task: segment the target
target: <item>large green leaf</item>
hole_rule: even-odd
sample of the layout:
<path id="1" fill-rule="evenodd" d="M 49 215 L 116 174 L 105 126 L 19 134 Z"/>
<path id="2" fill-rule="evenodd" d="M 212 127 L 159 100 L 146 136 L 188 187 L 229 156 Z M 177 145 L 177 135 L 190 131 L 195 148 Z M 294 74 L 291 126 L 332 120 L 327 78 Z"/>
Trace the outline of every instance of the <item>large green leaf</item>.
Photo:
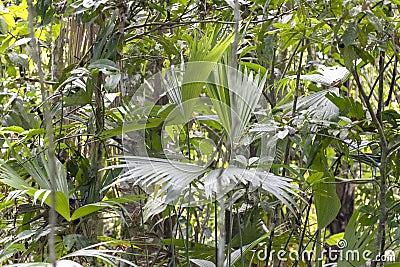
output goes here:
<path id="1" fill-rule="evenodd" d="M 363 256 L 363 252 L 368 250 L 372 252 L 374 244 L 374 235 L 377 231 L 372 227 L 361 227 L 359 221 L 362 214 L 356 209 L 350 219 L 345 231 L 344 238 L 342 241 L 344 244 L 342 250 L 342 255 L 343 257 L 338 260 L 338 266 L 345 267 L 357 267 L 364 266 L 366 260 Z M 359 253 L 359 259 L 350 257 L 354 253 Z"/>
<path id="2" fill-rule="evenodd" d="M 207 244 L 205 244 L 194 242 L 190 242 L 190 247 L 189 254 L 190 258 L 197 259 L 207 260 L 211 262 L 215 260 L 215 247 Z M 184 250 L 186 245 L 186 240 L 184 239 L 175 239 L 165 238 L 161 240 L 161 241 L 164 246 L 170 246 L 172 243 L 177 249 L 181 250 Z M 195 259 L 195 263 L 197 264 L 196 261 Z"/>
<path id="3" fill-rule="evenodd" d="M 119 204 L 126 203 L 134 201 L 136 201 L 144 199 L 145 198 L 141 195 L 137 195 L 133 196 L 124 196 L 117 198 L 110 199 L 95 203 L 92 203 L 81 207 L 74 211 L 71 217 L 71 220 L 75 220 L 106 208 L 113 208 L 117 206 Z"/>
<path id="4" fill-rule="evenodd" d="M 68 107 L 69 106 L 76 106 L 85 105 L 90 103 L 92 98 L 91 92 L 83 90 L 84 89 L 79 89 L 78 91 L 67 96 L 63 97 L 64 102 L 64 106 Z"/>
<path id="5" fill-rule="evenodd" d="M 114 71 L 118 71 L 119 70 L 116 64 L 112 61 L 108 59 L 98 59 L 90 64 L 88 67 L 89 70 L 97 69 L 102 70 Z"/>
<path id="6" fill-rule="evenodd" d="M 344 44 L 346 47 L 352 44 L 357 39 L 358 35 L 358 27 L 356 23 L 351 23 L 344 32 L 342 36 L 342 40 Z"/>
<path id="7" fill-rule="evenodd" d="M 104 87 L 107 91 L 115 89 L 118 85 L 119 82 L 121 78 L 121 74 L 115 74 L 113 75 L 107 76 L 105 79 L 105 83 Z"/>
<path id="8" fill-rule="evenodd" d="M 331 223 L 336 217 L 340 209 L 341 205 L 340 200 L 336 192 L 336 184 L 332 183 L 336 180 L 329 174 L 328 170 L 329 170 L 326 158 L 320 151 L 316 155 L 313 161 L 313 168 L 321 172 L 325 173 L 325 178 L 319 181 L 314 183 L 312 187 L 316 210 L 317 216 L 318 229 L 322 229 Z"/>
<path id="9" fill-rule="evenodd" d="M 68 198 L 63 192 L 59 191 L 57 191 L 56 194 L 56 201 L 55 210 L 63 217 L 68 221 L 70 221 L 71 220 L 70 213 L 69 199 Z M 50 194 L 48 194 L 46 199 L 45 202 L 47 205 L 51 207 L 52 206 L 51 201 L 51 191 Z"/>
<path id="10" fill-rule="evenodd" d="M 125 122 L 123 126 L 119 126 L 112 129 L 106 130 L 102 132 L 99 136 L 101 139 L 105 139 L 116 136 L 134 131 L 139 130 L 154 128 L 160 125 L 164 122 L 164 118 L 149 118 L 148 120 L 144 119 L 126 122 Z"/>
<path id="11" fill-rule="evenodd" d="M 347 115 L 350 119 L 359 120 L 360 120 L 365 117 L 365 111 L 363 108 L 362 104 L 357 101 L 355 101 L 353 97 L 343 97 L 339 95 L 330 92 L 325 95 L 325 96 L 337 106 L 340 110 L 342 114 L 343 115 Z"/>
<path id="12" fill-rule="evenodd" d="M 229 46 L 233 39 L 233 35 L 224 36 L 217 42 L 215 42 L 216 38 L 219 33 L 217 28 L 212 31 L 210 30 L 199 39 L 195 36 L 191 41 L 190 47 L 189 64 L 187 65 L 183 79 L 182 94 L 182 101 L 183 103 L 191 99 L 199 97 L 201 91 L 203 87 L 204 82 L 206 82 L 208 77 L 215 66 Z M 187 108 L 190 115 L 190 104 Z"/>

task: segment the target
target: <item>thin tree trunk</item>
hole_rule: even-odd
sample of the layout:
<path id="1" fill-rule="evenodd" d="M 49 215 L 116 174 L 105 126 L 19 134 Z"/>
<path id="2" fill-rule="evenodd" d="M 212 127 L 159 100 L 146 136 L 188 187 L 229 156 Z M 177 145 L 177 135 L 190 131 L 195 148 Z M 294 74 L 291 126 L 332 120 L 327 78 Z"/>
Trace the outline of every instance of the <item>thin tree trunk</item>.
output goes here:
<path id="1" fill-rule="evenodd" d="M 363 103 L 367 108 L 371 116 L 372 121 L 375 127 L 377 128 L 380 139 L 381 151 L 380 167 L 379 168 L 380 172 L 379 183 L 379 202 L 380 204 L 379 209 L 380 213 L 378 226 L 378 230 L 375 242 L 374 249 L 372 256 L 372 259 L 376 259 L 378 255 L 383 255 L 385 252 L 385 230 L 386 222 L 385 224 L 386 208 L 386 173 L 388 149 L 388 146 L 386 138 L 383 127 L 382 117 L 381 115 L 383 111 L 384 104 L 383 93 L 383 81 L 384 77 L 383 73 L 384 65 L 384 52 L 381 52 L 380 57 L 380 61 L 379 68 L 380 66 L 379 89 L 378 110 L 376 113 L 373 107 L 369 101 L 369 99 L 360 81 L 360 79 L 355 66 L 354 68 L 353 73 L 358 88 L 361 95 L 361 99 Z M 378 262 L 374 260 L 372 262 L 372 267 L 376 267 Z M 379 266 L 383 266 L 383 262 L 381 261 Z"/>
<path id="2" fill-rule="evenodd" d="M 43 106 L 44 124 L 46 129 L 48 152 L 49 173 L 47 174 L 50 181 L 51 191 L 51 203 L 49 215 L 49 223 L 50 231 L 48 237 L 48 242 L 49 248 L 48 253 L 48 257 L 53 267 L 57 266 L 55 243 L 56 227 L 57 222 L 56 201 L 56 192 L 57 190 L 56 185 L 57 173 L 55 152 L 54 145 L 54 136 L 51 111 L 51 108 L 47 100 L 48 94 L 48 90 L 45 89 L 44 76 L 42 68 L 40 45 L 38 45 L 35 35 L 34 22 L 34 12 L 32 0 L 28 0 L 29 14 L 29 24 L 31 40 L 33 49 L 32 50 L 32 58 L 37 66 L 41 93 Z"/>

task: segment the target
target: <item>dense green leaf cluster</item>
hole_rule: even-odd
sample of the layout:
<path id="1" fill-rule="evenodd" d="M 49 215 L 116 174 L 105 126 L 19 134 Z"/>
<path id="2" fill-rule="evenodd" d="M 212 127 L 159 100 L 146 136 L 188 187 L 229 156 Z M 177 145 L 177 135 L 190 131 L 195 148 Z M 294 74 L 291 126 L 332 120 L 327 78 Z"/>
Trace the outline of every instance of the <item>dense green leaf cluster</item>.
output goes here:
<path id="1" fill-rule="evenodd" d="M 328 266 L 364 266 L 372 258 L 371 266 L 398 266 L 400 241 L 400 98 L 398 78 L 400 1 L 333 0 L 329 1 L 235 0 L 163 0 L 149 1 L 95 0 L 37 1 L 14 0 L 0 2 L 0 215 L 0 266 L 50 266 L 52 249 L 60 266 Z M 326 252 L 338 249 L 344 254 L 370 252 L 369 258 L 330 257 Z M 313 258 L 283 258 L 279 256 L 312 251 Z"/>

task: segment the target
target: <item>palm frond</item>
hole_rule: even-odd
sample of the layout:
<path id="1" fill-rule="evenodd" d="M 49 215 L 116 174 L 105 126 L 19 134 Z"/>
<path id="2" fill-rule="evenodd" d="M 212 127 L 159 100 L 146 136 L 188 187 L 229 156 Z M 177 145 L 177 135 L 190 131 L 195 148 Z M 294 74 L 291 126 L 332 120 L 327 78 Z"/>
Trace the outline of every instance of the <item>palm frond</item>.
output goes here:
<path id="1" fill-rule="evenodd" d="M 254 253 L 252 250 L 262 242 L 270 236 L 270 233 L 266 233 L 249 244 L 242 247 L 234 251 L 230 254 L 230 266 L 234 265 L 236 262 L 247 254 Z M 228 262 L 229 261 L 225 260 L 224 265 L 224 267 L 228 267 Z"/>
<path id="2" fill-rule="evenodd" d="M 265 172 L 260 169 L 247 169 L 241 168 L 231 165 L 224 169 L 209 170 L 203 167 L 189 163 L 174 161 L 169 161 L 164 159 L 133 156 L 126 156 L 125 163 L 115 166 L 111 166 L 107 168 L 120 167 L 128 169 L 119 179 L 112 184 L 107 187 L 109 187 L 121 182 L 130 181 L 135 185 L 139 185 L 152 195 L 151 200 L 147 204 L 147 209 L 146 218 L 151 217 L 155 209 L 162 211 L 165 207 L 165 203 L 170 203 L 187 193 L 187 189 L 190 183 L 199 178 L 204 182 L 204 193 L 209 200 L 216 194 L 217 198 L 220 198 L 233 189 L 240 183 L 246 184 L 250 184 L 252 189 L 261 188 L 265 191 L 270 193 L 285 204 L 290 210 L 294 212 L 294 207 L 298 207 L 295 201 L 290 195 L 297 195 L 294 190 L 298 189 L 290 183 L 292 181 L 288 178 L 278 176 L 271 173 Z"/>
<path id="3" fill-rule="evenodd" d="M 181 88 L 185 69 L 185 65 L 181 64 L 178 70 L 175 66 L 171 66 L 166 72 L 166 73 L 162 78 L 162 84 L 167 95 L 171 102 L 171 103 L 176 104 L 181 104 L 182 102 L 182 95 Z"/>
<path id="4" fill-rule="evenodd" d="M 152 191 L 156 185 L 160 186 L 157 194 L 166 193 L 166 202 L 169 203 L 177 199 L 181 193 L 183 189 L 187 187 L 191 182 L 207 171 L 206 168 L 193 164 L 182 162 L 157 158 L 133 156 L 128 156 L 124 157 L 125 163 L 116 166 L 120 168 L 125 168 L 128 170 L 121 175 L 120 179 L 103 189 L 103 190 L 116 184 L 126 181 L 131 181 L 135 184 L 141 185 L 142 187 Z M 117 167 L 115 166 L 111 166 L 110 168 Z"/>
<path id="5" fill-rule="evenodd" d="M 305 116 L 314 120 L 330 120 L 339 114 L 339 108 L 332 102 L 326 97 L 326 94 L 331 93 L 337 95 L 339 93 L 337 88 L 331 88 L 329 89 L 320 91 L 307 96 L 303 96 L 298 99 L 296 110 L 298 112 Z M 293 102 L 291 102 L 278 107 L 283 109 L 284 113 L 291 115 L 292 113 Z"/>
<path id="6" fill-rule="evenodd" d="M 189 40 L 189 63 L 185 69 L 185 73 L 183 77 L 182 96 L 183 102 L 199 97 L 203 84 L 198 84 L 206 82 L 208 77 L 218 62 L 233 40 L 233 34 L 225 34 L 224 30 L 219 27 L 208 28 L 202 37 L 198 39 L 196 32 L 194 38 Z M 190 110 L 190 104 L 187 108 Z"/>
<path id="7" fill-rule="evenodd" d="M 42 153 L 36 157 L 29 160 L 23 159 L 18 153 L 14 152 L 14 156 L 18 163 L 23 166 L 23 167 L 28 173 L 35 181 L 39 185 L 41 189 L 46 189 L 51 190 L 49 176 L 55 174 L 50 174 L 49 169 L 49 164 L 47 159 L 49 153 L 46 152 Z M 56 163 L 57 173 L 55 181 L 56 183 L 56 190 L 63 192 L 68 197 L 69 193 L 65 169 L 62 163 L 56 158 Z M 7 171 L 10 171 L 9 167 Z"/>
<path id="8" fill-rule="evenodd" d="M 218 198 L 222 197 L 239 183 L 250 184 L 253 189 L 260 188 L 270 193 L 285 204 L 294 213 L 294 207 L 298 207 L 295 201 L 289 194 L 298 195 L 293 191 L 297 188 L 290 183 L 291 179 L 275 175 L 271 173 L 262 171 L 261 169 L 247 169 L 241 168 L 231 165 L 230 164 L 227 168 L 214 170 L 210 172 L 204 177 L 205 191 L 207 196 L 210 197 L 215 193 Z"/>
<path id="9" fill-rule="evenodd" d="M 0 182 L 8 185 L 16 189 L 21 190 L 25 192 L 32 197 L 34 201 L 40 199 L 42 200 L 42 204 L 45 203 L 51 207 L 51 202 L 49 197 L 51 194 L 51 189 L 49 183 L 44 183 L 39 184 L 36 180 L 40 179 L 45 182 L 47 177 L 47 172 L 42 170 L 37 164 L 37 162 L 33 163 L 24 163 L 24 167 L 27 171 L 37 183 L 40 187 L 39 189 L 32 186 L 17 173 L 14 168 L 7 164 L 3 161 L 0 161 Z M 56 184 L 57 188 L 56 197 L 56 201 L 57 203 L 55 208 L 58 213 L 68 220 L 70 219 L 70 210 L 68 198 L 69 196 L 67 186 L 64 186 L 62 180 Z M 63 168 L 62 164 L 58 160 L 57 162 L 62 165 L 57 165 L 58 168 Z M 57 178 L 60 180 L 67 178 L 65 177 L 61 176 Z M 64 190 L 67 191 L 67 194 L 64 193 Z M 40 188 L 43 184 L 44 188 Z M 58 172 L 62 175 L 61 171 Z"/>
<path id="10" fill-rule="evenodd" d="M 259 102 L 266 79 L 266 75 L 261 79 L 260 74 L 254 75 L 253 71 L 248 72 L 246 68 L 243 71 L 222 65 L 218 65 L 214 70 L 210 78 L 211 84 L 207 86 L 209 96 L 213 102 L 213 105 L 219 117 L 222 124 L 230 137 L 237 141 L 243 134 L 257 105 Z"/>
<path id="11" fill-rule="evenodd" d="M 3 267 L 51 267 L 52 265 L 51 263 L 35 262 L 33 263 L 22 263 L 18 264 L 6 265 Z M 57 261 L 57 266 L 60 267 L 83 267 L 81 264 L 74 262 L 70 260 L 59 260 L 61 261 Z"/>
<path id="12" fill-rule="evenodd" d="M 214 69 L 209 78 L 209 82 L 207 85 L 207 95 L 211 100 L 214 108 L 220 121 L 226 132 L 230 133 L 231 129 L 231 121 L 230 98 L 230 94 L 229 89 L 227 83 L 226 70 L 227 66 L 223 65 L 217 65 Z"/>
<path id="13" fill-rule="evenodd" d="M 57 266 L 62 267 L 82 267 L 82 265 L 74 261 L 67 259 L 69 258 L 73 258 L 75 259 L 79 257 L 85 257 L 83 258 L 91 257 L 99 259 L 103 261 L 108 264 L 105 266 L 111 266 L 116 267 L 121 265 L 118 264 L 122 262 L 127 265 L 136 267 L 137 265 L 121 257 L 115 255 L 117 254 L 126 253 L 120 250 L 106 249 L 96 249 L 96 247 L 104 246 L 112 242 L 109 242 L 104 242 L 98 243 L 71 253 L 64 256 L 59 260 L 57 262 Z M 51 263 L 41 262 L 34 262 L 32 263 L 27 263 L 7 265 L 3 267 L 51 267 L 52 265 Z"/>
<path id="14" fill-rule="evenodd" d="M 23 190 L 32 189 L 32 188 L 16 171 L 2 160 L 0 162 L 0 180 L 1 182 L 19 190 Z"/>
<path id="15" fill-rule="evenodd" d="M 190 259 L 190 261 L 200 267 L 215 267 L 216 265 L 212 262 L 207 260 L 197 259 Z"/>
<path id="16" fill-rule="evenodd" d="M 302 80 L 306 80 L 325 85 L 330 86 L 332 82 L 331 79 L 328 78 L 320 74 L 306 74 L 304 75 L 300 75 L 300 79 Z M 290 76 L 293 77 L 297 77 L 295 76 Z"/>
<path id="17" fill-rule="evenodd" d="M 158 214 L 164 211 L 167 206 L 165 199 L 165 196 L 153 196 L 148 198 L 143 210 L 143 220 L 146 221 L 150 218 L 157 214 Z"/>
<path id="18" fill-rule="evenodd" d="M 332 87 L 336 87 L 345 81 L 348 76 L 349 76 L 350 72 L 347 68 L 338 66 L 329 67 L 322 65 L 318 65 L 318 70 L 317 72 L 321 74 L 312 74 L 300 75 L 300 79 L 302 80 L 306 80 L 322 84 L 328 86 Z M 290 78 L 295 78 L 298 76 L 292 75 L 294 76 L 290 76 Z"/>
<path id="19" fill-rule="evenodd" d="M 85 257 L 91 257 L 100 259 L 106 262 L 111 266 L 115 267 L 120 266 L 117 262 L 122 262 L 130 266 L 132 266 L 136 267 L 137 265 L 119 256 L 116 256 L 116 254 L 122 254 L 127 252 L 125 252 L 120 250 L 108 249 L 97 249 L 100 247 L 105 246 L 113 242 L 111 241 L 106 241 L 108 242 L 103 242 L 92 245 L 74 252 L 67 254 L 60 259 L 64 260 L 68 258 Z"/>
<path id="20" fill-rule="evenodd" d="M 230 69 L 228 73 L 228 88 L 231 90 L 232 94 L 230 94 L 230 106 L 232 110 L 238 117 L 239 121 L 232 120 L 232 126 L 237 129 L 233 133 L 233 137 L 235 137 L 243 135 L 257 104 L 259 102 L 263 89 L 266 79 L 266 75 L 260 80 L 260 74 L 257 74 L 254 76 L 253 72 L 248 73 L 247 68 L 245 68 L 243 74 L 242 72 Z M 233 116 L 232 116 L 233 120 L 237 116 Z"/>

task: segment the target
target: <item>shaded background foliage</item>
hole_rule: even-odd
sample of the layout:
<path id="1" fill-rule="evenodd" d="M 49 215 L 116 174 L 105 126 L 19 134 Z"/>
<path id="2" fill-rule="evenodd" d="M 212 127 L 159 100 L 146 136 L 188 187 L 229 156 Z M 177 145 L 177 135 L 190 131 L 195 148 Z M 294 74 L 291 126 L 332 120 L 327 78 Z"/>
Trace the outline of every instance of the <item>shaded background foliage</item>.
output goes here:
<path id="1" fill-rule="evenodd" d="M 206 0 L 118 1 L 39 1 L 34 2 L 33 29 L 29 25 L 27 1 L 0 1 L 1 119 L 1 200 L 0 261 L 4 264 L 50 261 L 48 243 L 51 186 L 50 177 L 55 173 L 57 210 L 55 246 L 56 257 L 89 266 L 116 265 L 160 266 L 207 265 L 197 259 L 215 262 L 221 223 L 226 233 L 226 265 L 321 266 L 330 259 L 314 262 L 281 262 L 275 257 L 267 263 L 258 261 L 254 255 L 257 249 L 294 250 L 315 249 L 316 253 L 335 247 L 337 240 L 344 237 L 348 242 L 347 249 L 372 250 L 375 256 L 389 250 L 397 251 L 400 244 L 399 206 L 399 89 L 397 71 L 399 44 L 398 1 L 227 1 Z M 176 103 L 166 96 L 162 97 L 151 112 L 149 118 L 131 117 L 130 99 L 147 78 L 174 65 L 193 61 L 213 61 L 254 72 L 267 79 L 261 93 L 267 99 L 276 130 L 276 152 L 270 172 L 279 177 L 291 177 L 301 197 L 292 197 L 299 207 L 294 214 L 274 196 L 259 189 L 253 191 L 241 183 L 225 196 L 224 221 L 218 218 L 221 208 L 218 202 L 206 201 L 196 206 L 169 205 L 148 215 L 146 211 L 157 205 L 142 187 L 127 183 L 115 183 L 121 174 L 121 168 L 108 168 L 121 162 L 113 157 L 123 152 L 123 139 L 136 149 L 135 139 L 125 132 L 123 125 L 128 120 L 132 128 L 141 127 L 138 122 L 145 119 L 146 149 L 152 157 L 163 158 L 161 128 L 170 110 L 164 108 Z M 204 142 L 224 140 L 224 130 L 212 120 L 190 123 L 180 134 L 182 152 L 188 161 L 215 154 L 213 148 L 204 146 Z M 49 165 L 49 135 L 44 119 L 45 107 L 49 107 L 54 138 L 55 171 Z M 338 266 L 362 266 L 363 262 L 341 261 Z M 249 157 L 256 157 L 260 142 L 254 141 Z M 38 47 L 40 52 L 41 68 L 34 59 Z M 42 83 L 47 93 L 43 102 L 40 88 Z M 213 88 L 198 92 L 211 97 Z M 37 40 L 36 47 L 29 33 L 33 31 Z M 248 127 L 248 133 L 258 130 Z M 234 18 L 235 8 L 240 17 Z"/>

